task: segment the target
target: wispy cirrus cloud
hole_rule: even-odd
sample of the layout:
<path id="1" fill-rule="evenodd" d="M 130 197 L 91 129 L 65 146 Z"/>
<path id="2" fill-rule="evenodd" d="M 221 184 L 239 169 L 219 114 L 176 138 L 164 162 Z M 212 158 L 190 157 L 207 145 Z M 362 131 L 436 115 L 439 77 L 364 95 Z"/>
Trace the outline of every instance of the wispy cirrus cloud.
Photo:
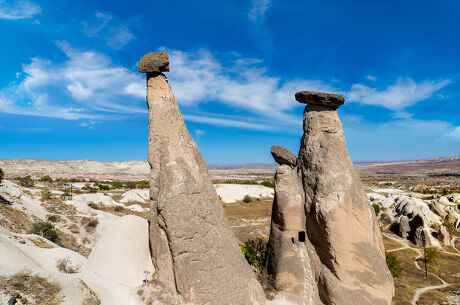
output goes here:
<path id="1" fill-rule="evenodd" d="M 49 60 L 37 57 L 31 59 L 30 63 L 24 64 L 22 74 L 24 78 L 19 82 L 0 90 L 0 111 L 15 114 L 55 117 L 66 119 L 87 119 L 106 118 L 134 113 L 145 113 L 146 109 L 143 102 L 145 98 L 145 89 L 137 93 L 136 88 L 140 88 L 144 82 L 143 77 L 139 74 L 120 66 L 114 65 L 108 57 L 103 54 L 93 51 L 85 51 L 73 48 L 67 42 L 56 42 L 57 46 L 63 51 L 67 58 L 64 62 L 54 63 Z"/>
<path id="2" fill-rule="evenodd" d="M 119 50 L 123 48 L 132 41 L 135 37 L 127 25 L 122 25 L 114 23 L 114 16 L 108 13 L 98 12 L 95 15 L 96 20 L 93 22 L 82 22 L 83 26 L 83 33 L 89 37 L 96 37 L 104 39 L 106 43 L 106 45 L 116 50 Z"/>
<path id="3" fill-rule="evenodd" d="M 406 108 L 431 97 L 435 93 L 450 83 L 449 79 L 438 81 L 425 81 L 417 83 L 417 82 L 410 78 L 399 78 L 396 83 L 385 88 L 370 87 L 362 84 L 354 84 L 349 91 L 345 93 L 348 100 L 352 102 L 358 102 L 362 104 L 380 106 L 398 112 L 402 111 Z"/>
<path id="4" fill-rule="evenodd" d="M 252 5 L 250 10 L 248 14 L 249 19 L 253 22 L 256 23 L 263 23 L 265 20 L 265 15 L 271 4 L 271 0 L 252 0 Z"/>
<path id="5" fill-rule="evenodd" d="M 25 19 L 30 18 L 42 12 L 42 10 L 40 6 L 33 2 L 25 0 L 16 0 L 10 1 L 0 0 L 0 19 L 7 19 L 12 20 Z"/>

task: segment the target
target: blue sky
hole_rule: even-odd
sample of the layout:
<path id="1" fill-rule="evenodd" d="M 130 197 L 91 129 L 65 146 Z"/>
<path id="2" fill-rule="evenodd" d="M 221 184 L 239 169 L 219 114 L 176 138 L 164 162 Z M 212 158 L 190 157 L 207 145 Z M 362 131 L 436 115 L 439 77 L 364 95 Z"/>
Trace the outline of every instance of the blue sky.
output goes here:
<path id="1" fill-rule="evenodd" d="M 282 145 L 297 153 L 300 142 L 303 106 L 295 101 L 294 94 L 302 89 L 341 93 L 347 102 L 339 109 L 351 158 L 355 160 L 397 160 L 460 155 L 460 1 L 282 1 L 278 0 L 190 1 L 76 1 L 0 0 L 0 139 L 0 158 L 92 159 L 106 161 L 147 159 L 147 112 L 145 100 L 145 75 L 137 73 L 137 61 L 147 52 L 165 50 L 170 54 L 171 71 L 167 74 L 189 130 L 209 164 L 272 162 L 269 152 L 271 145 Z"/>

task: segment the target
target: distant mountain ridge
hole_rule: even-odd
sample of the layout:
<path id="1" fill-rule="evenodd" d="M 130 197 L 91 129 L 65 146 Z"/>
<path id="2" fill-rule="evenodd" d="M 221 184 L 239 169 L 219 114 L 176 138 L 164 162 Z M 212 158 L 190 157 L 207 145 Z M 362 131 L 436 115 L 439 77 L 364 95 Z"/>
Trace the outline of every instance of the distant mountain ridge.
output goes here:
<path id="1" fill-rule="evenodd" d="M 98 177 L 101 176 L 127 176 L 142 179 L 148 179 L 150 168 L 147 161 L 121 161 L 109 162 L 90 160 L 57 160 L 35 159 L 0 159 L 0 166 L 4 171 L 7 177 L 12 177 L 29 175 L 39 177 L 46 175 L 57 177 L 71 177 L 86 176 L 93 174 Z M 381 161 L 354 161 L 357 170 L 361 172 L 388 173 L 414 173 L 419 172 L 423 173 L 460 172 L 460 156 L 452 157 L 436 157 L 427 159 L 419 160 Z M 274 171 L 278 165 L 271 163 L 250 163 L 246 164 L 208 165 L 209 169 L 214 171 L 225 170 L 257 170 Z"/>

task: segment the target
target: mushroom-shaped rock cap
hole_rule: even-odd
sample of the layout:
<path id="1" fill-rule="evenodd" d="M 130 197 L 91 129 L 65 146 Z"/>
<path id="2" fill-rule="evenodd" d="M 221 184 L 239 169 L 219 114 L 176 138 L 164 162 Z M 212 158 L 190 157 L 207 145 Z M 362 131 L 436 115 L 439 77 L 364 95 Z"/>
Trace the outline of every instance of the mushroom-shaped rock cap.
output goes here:
<path id="1" fill-rule="evenodd" d="M 277 145 L 275 145 L 271 147 L 271 153 L 274 159 L 278 164 L 283 165 L 288 165 L 293 168 L 297 165 L 297 157 L 291 152 L 285 148 L 282 147 Z"/>
<path id="2" fill-rule="evenodd" d="M 326 93 L 311 91 L 300 91 L 295 94 L 296 100 L 301 103 L 310 104 L 321 105 L 336 109 L 344 104 L 345 100 L 341 95 L 337 94 Z"/>
<path id="3" fill-rule="evenodd" d="M 169 66 L 169 58 L 167 52 L 163 51 L 158 52 L 152 52 L 147 54 L 143 56 L 139 62 L 138 66 L 139 72 L 146 73 L 155 73 L 168 72 L 170 71 Z"/>

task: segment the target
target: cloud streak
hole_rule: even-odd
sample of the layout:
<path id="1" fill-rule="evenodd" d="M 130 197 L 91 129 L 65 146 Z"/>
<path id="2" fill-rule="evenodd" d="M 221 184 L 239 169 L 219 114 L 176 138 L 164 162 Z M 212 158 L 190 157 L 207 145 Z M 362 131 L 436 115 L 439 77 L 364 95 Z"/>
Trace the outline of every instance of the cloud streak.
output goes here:
<path id="1" fill-rule="evenodd" d="M 0 18 L 3 19 L 15 20 L 24 19 L 30 18 L 42 12 L 42 8 L 33 2 L 24 0 L 9 1 L 9 4 L 4 0 L 0 0 Z"/>

